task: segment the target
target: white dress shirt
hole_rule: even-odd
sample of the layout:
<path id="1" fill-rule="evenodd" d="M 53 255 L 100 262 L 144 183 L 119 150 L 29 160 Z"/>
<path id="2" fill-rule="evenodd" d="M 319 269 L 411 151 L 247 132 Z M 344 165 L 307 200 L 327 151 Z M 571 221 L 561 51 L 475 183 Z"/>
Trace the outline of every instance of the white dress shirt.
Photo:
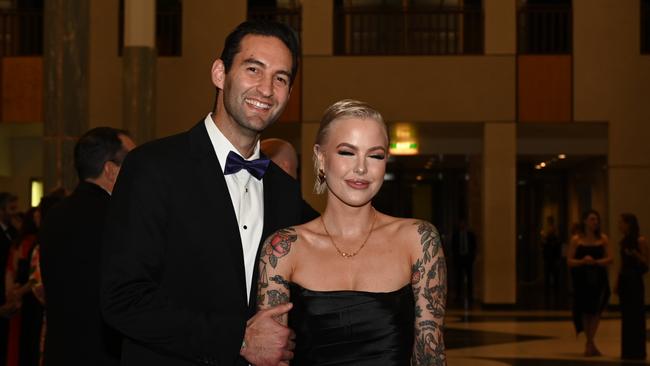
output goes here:
<path id="1" fill-rule="evenodd" d="M 264 207 L 263 180 L 259 180 L 252 176 L 245 168 L 236 173 L 224 176 L 230 195 L 237 220 L 242 244 L 247 291 L 249 297 L 252 283 L 253 270 L 257 264 L 255 260 L 262 234 L 264 218 Z M 237 150 L 218 128 L 212 119 L 211 114 L 208 114 L 204 121 L 209 136 L 217 156 L 221 170 L 224 171 L 228 154 L 232 151 L 239 154 Z M 260 154 L 260 145 L 258 141 L 253 154 L 245 160 L 259 159 Z"/>

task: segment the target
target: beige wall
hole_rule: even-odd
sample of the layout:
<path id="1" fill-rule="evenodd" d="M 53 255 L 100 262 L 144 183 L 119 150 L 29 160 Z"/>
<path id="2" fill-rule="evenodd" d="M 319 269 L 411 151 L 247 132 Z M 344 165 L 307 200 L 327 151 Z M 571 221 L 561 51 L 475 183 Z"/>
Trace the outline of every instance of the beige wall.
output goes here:
<path id="1" fill-rule="evenodd" d="M 485 54 L 490 55 L 514 55 L 516 51 L 516 12 L 517 0 L 484 0 L 485 24 Z"/>
<path id="2" fill-rule="evenodd" d="M 307 56 L 318 55 L 332 55 L 333 51 L 333 5 L 331 1 L 317 0 L 302 0 L 302 43 L 303 55 Z"/>
<path id="3" fill-rule="evenodd" d="M 650 182 L 650 113 L 647 103 L 650 98 L 650 56 L 639 54 L 640 37 L 639 0 L 620 1 L 614 0 L 601 0 L 596 7 L 592 0 L 574 0 L 574 107 L 576 121 L 609 121 L 609 176 L 608 189 L 609 227 L 615 229 L 620 212 L 632 212 L 638 216 L 642 231 L 647 236 L 650 232 L 650 200 L 647 193 Z M 614 249 L 621 237 L 615 230 L 610 230 L 611 239 Z M 618 265 L 618 256 L 615 250 L 616 263 L 610 274 L 614 278 Z M 650 300 L 650 291 L 646 291 L 646 298 Z M 650 281 L 645 284 L 650 290 Z"/>
<path id="4" fill-rule="evenodd" d="M 421 56 L 417 57 L 332 57 L 306 56 L 303 61 L 304 89 L 303 100 L 303 120 L 318 121 L 324 109 L 337 100 L 351 98 L 367 101 L 379 109 L 388 121 L 430 122 L 439 121 L 492 121 L 515 120 L 515 69 L 514 58 L 505 56 L 465 57 L 442 56 L 436 57 Z"/>

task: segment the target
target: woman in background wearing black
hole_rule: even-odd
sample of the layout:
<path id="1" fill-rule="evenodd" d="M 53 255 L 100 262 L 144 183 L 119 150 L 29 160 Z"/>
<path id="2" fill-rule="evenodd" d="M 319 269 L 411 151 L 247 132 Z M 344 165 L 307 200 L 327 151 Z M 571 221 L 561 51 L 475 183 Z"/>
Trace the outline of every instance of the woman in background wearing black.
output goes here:
<path id="1" fill-rule="evenodd" d="M 640 229 L 636 215 L 625 213 L 620 216 L 618 228 L 624 236 L 620 243 L 621 264 L 617 287 L 622 318 L 621 354 L 622 359 L 631 359 L 640 360 L 646 358 L 646 336 L 644 302 L 644 290 L 643 275 L 648 269 L 648 251 L 646 239 L 639 234 Z"/>
<path id="2" fill-rule="evenodd" d="M 584 330 L 587 339 L 585 349 L 584 356 L 597 356 L 601 355 L 594 342 L 594 338 L 600 322 L 600 315 L 609 302 L 610 292 L 607 268 L 612 261 L 607 236 L 600 231 L 600 214 L 594 210 L 590 210 L 584 213 L 580 232 L 572 237 L 567 256 L 567 262 L 572 275 L 574 294 L 573 316 L 576 332 L 579 333 Z"/>

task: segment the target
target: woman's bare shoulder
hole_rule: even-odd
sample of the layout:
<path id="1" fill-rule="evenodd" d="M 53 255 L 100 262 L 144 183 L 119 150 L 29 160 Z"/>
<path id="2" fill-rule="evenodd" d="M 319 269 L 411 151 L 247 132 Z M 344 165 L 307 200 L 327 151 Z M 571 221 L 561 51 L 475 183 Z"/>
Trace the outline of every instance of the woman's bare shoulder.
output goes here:
<path id="1" fill-rule="evenodd" d="M 386 229 L 388 236 L 392 236 L 400 240 L 397 241 L 420 245 L 422 243 L 423 237 L 432 238 L 438 237 L 438 232 L 434 225 L 425 220 L 410 218 L 400 218 L 382 214 L 382 219 L 383 225 Z"/>

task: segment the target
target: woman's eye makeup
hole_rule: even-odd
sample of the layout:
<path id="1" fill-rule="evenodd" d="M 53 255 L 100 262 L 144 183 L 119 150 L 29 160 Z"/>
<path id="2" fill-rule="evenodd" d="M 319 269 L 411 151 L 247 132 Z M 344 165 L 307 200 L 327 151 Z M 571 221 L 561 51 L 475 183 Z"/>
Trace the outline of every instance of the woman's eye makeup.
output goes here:
<path id="1" fill-rule="evenodd" d="M 374 154 L 370 155 L 371 158 L 379 160 L 383 160 L 385 159 L 385 155 L 383 154 Z"/>
<path id="2" fill-rule="evenodd" d="M 339 155 L 346 156 L 351 156 L 355 154 L 351 151 L 347 150 L 339 150 L 338 153 Z"/>

